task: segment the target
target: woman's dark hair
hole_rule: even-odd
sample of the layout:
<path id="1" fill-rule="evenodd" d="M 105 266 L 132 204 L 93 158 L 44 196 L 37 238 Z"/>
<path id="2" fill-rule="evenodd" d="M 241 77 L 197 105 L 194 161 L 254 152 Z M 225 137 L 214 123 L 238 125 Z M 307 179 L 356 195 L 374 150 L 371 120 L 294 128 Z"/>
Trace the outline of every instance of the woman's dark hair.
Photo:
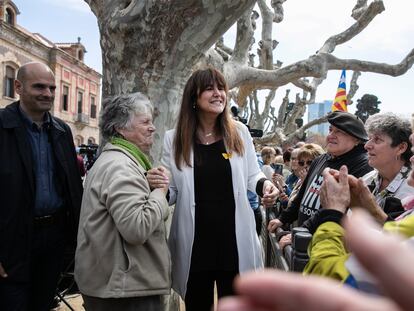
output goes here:
<path id="1" fill-rule="evenodd" d="M 219 87 L 223 88 L 228 95 L 228 86 L 223 75 L 217 70 L 213 68 L 208 68 L 203 70 L 198 70 L 193 73 L 187 82 L 184 89 L 174 142 L 174 155 L 176 166 L 180 169 L 183 162 L 188 166 L 192 165 L 190 158 L 191 151 L 196 138 L 196 133 L 199 123 L 197 112 L 197 101 L 204 90 L 215 84 Z M 217 117 L 216 129 L 223 137 L 224 142 L 228 152 L 235 152 L 241 155 L 245 152 L 243 142 L 237 130 L 237 122 L 231 116 L 228 103 L 226 102 L 225 110 Z"/>

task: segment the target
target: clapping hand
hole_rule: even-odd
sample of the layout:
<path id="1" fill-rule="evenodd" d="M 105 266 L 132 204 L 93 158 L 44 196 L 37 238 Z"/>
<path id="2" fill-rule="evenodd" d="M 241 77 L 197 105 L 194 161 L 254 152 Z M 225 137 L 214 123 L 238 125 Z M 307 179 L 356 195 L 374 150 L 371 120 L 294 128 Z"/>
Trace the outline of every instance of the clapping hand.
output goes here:
<path id="1" fill-rule="evenodd" d="M 351 175 L 348 175 L 348 182 L 350 190 L 350 209 L 364 209 L 368 211 L 378 222 L 383 223 L 387 220 L 387 215 L 381 208 L 377 203 L 374 196 L 361 178 L 357 178 Z M 330 168 L 329 172 L 334 178 L 339 179 L 339 171 L 331 169 Z"/>
<path id="2" fill-rule="evenodd" d="M 331 209 L 339 211 L 345 213 L 350 204 L 350 187 L 348 183 L 348 171 L 347 167 L 343 165 L 339 170 L 338 179 L 331 173 L 329 168 L 325 168 L 322 175 L 324 179 L 321 189 L 320 194 L 321 205 L 326 209 Z"/>
<path id="3" fill-rule="evenodd" d="M 375 219 L 381 223 L 385 222 L 387 218 L 387 215 L 377 203 L 374 196 L 361 178 L 358 179 L 353 176 L 349 176 L 349 180 L 351 195 L 351 199 L 350 206 L 352 209 L 356 209 L 361 208 L 367 210 Z"/>
<path id="4" fill-rule="evenodd" d="M 345 219 L 346 239 L 347 245 L 351 248 L 360 262 L 371 274 L 376 276 L 379 284 L 386 294 L 382 297 L 363 294 L 335 281 L 314 276 L 304 277 L 298 274 L 279 272 L 274 269 L 262 272 L 246 273 L 236 279 L 234 286 L 237 296 L 219 299 L 217 311 L 280 311 L 284 310 L 297 311 L 326 311 L 339 310 L 348 311 L 355 310 L 378 311 L 408 311 L 413 309 L 414 297 L 412 293 L 414 289 L 414 268 L 412 264 L 414 260 L 414 251 L 407 245 L 402 245 L 397 237 L 380 234 L 375 227 L 372 221 L 360 213 L 356 212 L 351 219 Z"/>

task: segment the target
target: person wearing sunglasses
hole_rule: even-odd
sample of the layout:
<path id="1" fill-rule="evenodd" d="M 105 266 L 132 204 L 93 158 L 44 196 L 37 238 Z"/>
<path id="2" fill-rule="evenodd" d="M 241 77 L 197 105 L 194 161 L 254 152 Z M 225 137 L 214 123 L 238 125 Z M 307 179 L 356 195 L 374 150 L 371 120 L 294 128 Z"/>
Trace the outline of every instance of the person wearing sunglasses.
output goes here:
<path id="1" fill-rule="evenodd" d="M 304 161 L 298 161 L 299 166 L 307 168 L 310 167 L 311 163 L 312 165 L 313 160 L 308 160 Z"/>
<path id="2" fill-rule="evenodd" d="M 298 168 L 297 172 L 299 180 L 295 186 L 290 194 L 289 201 L 287 207 L 290 208 L 290 206 L 294 201 L 301 187 L 302 183 L 305 179 L 308 173 L 309 168 L 314 160 L 321 155 L 325 153 L 325 150 L 320 146 L 316 144 L 306 144 L 300 148 L 297 154 L 297 158 Z M 291 234 L 287 234 L 282 237 L 279 242 L 279 246 L 283 249 L 287 245 L 291 244 Z M 278 219 L 274 219 L 269 222 L 268 229 L 271 233 L 277 228 Z"/>

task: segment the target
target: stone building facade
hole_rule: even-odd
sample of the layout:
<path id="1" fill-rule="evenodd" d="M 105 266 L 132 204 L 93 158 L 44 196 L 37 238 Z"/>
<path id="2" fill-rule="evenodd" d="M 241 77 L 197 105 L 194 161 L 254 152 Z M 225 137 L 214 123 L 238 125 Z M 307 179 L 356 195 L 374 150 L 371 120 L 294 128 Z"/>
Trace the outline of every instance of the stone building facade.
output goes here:
<path id="1" fill-rule="evenodd" d="M 101 93 L 101 75 L 84 63 L 84 56 L 86 50 L 79 37 L 77 42 L 71 43 L 53 43 L 40 34 L 31 32 L 18 25 L 17 17 L 20 13 L 15 4 L 8 0 L 0 0 L 0 109 L 19 98 L 15 92 L 13 82 L 19 67 L 28 62 L 37 61 L 46 64 L 53 70 L 56 80 L 56 87 L 55 102 L 51 114 L 65 121 L 71 128 L 74 138 L 75 145 L 94 143 L 99 144 L 98 118 L 100 107 Z"/>

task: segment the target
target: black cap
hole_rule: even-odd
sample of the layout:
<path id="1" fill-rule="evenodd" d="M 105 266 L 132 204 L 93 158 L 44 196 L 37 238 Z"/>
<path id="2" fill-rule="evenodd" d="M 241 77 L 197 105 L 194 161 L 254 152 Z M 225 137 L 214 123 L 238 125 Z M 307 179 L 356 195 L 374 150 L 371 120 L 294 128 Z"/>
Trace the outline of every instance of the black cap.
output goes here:
<path id="1" fill-rule="evenodd" d="M 328 115 L 327 120 L 330 124 L 336 127 L 350 135 L 354 137 L 363 141 L 368 141 L 368 136 L 363 123 L 358 117 L 353 114 L 347 112 L 341 111 L 334 111 Z"/>

